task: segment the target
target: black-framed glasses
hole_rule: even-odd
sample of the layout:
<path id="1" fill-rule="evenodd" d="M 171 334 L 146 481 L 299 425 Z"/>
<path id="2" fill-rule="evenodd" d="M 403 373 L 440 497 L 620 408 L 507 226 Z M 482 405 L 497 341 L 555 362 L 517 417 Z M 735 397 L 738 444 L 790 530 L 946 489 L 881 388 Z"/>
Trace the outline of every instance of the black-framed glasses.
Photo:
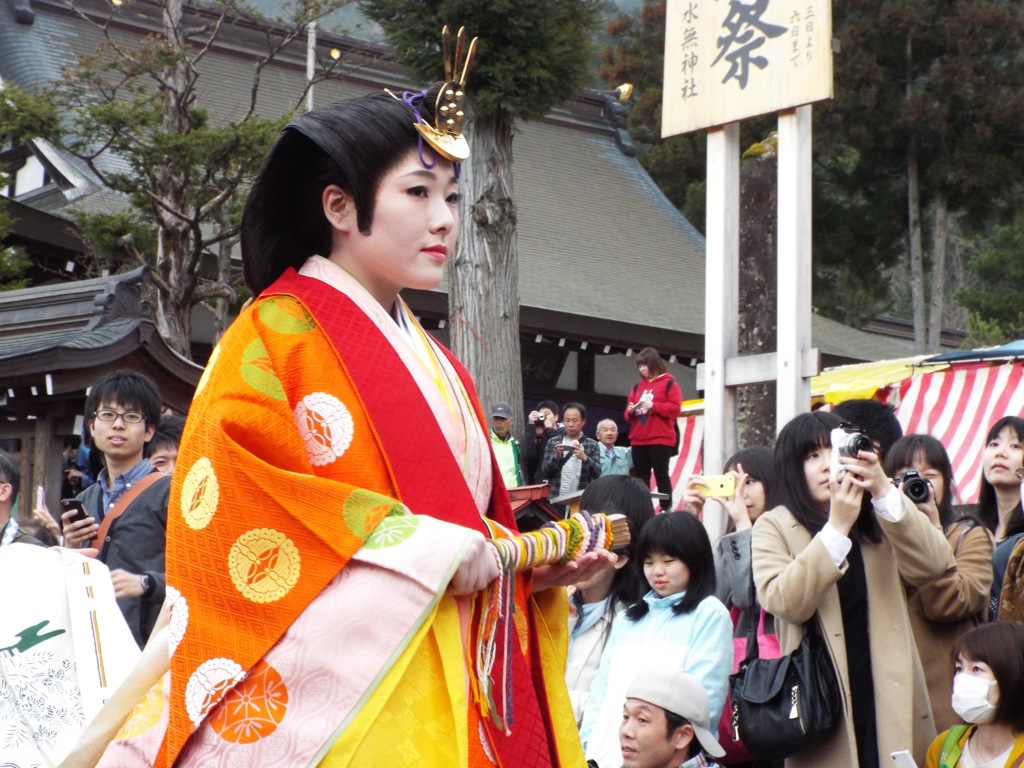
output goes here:
<path id="1" fill-rule="evenodd" d="M 115 422 L 120 417 L 125 424 L 138 424 L 146 420 L 142 413 L 135 411 L 130 411 L 122 412 L 109 409 L 101 409 L 94 412 L 94 416 L 97 420 L 110 423 Z"/>

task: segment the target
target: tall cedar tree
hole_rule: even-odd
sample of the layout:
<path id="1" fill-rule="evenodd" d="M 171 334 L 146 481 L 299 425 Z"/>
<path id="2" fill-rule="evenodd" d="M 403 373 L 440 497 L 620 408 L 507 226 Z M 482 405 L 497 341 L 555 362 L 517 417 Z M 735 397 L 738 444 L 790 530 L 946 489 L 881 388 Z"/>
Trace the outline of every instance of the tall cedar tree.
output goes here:
<path id="1" fill-rule="evenodd" d="M 472 155 L 462 168 L 460 209 L 462 232 L 447 274 L 452 348 L 475 378 L 484 405 L 499 401 L 522 403 L 523 391 L 520 350 L 516 207 L 512 184 L 514 122 L 538 118 L 585 87 L 592 68 L 591 41 L 595 33 L 602 4 L 599 0 L 507 0 L 484 3 L 474 0 L 365 0 L 361 6 L 384 30 L 394 50 L 423 85 L 443 77 L 440 31 L 447 24 L 454 34 L 463 25 L 469 37 L 479 35 L 479 46 L 467 83 L 469 119 L 466 129 Z"/>
<path id="2" fill-rule="evenodd" d="M 148 265 L 157 327 L 167 344 L 184 356 L 190 357 L 191 310 L 195 304 L 206 301 L 224 326 L 230 304 L 237 299 L 227 259 L 221 258 L 236 239 L 244 192 L 288 115 L 269 119 L 256 114 L 260 75 L 267 64 L 296 40 L 301 46 L 308 23 L 348 1 L 294 0 L 282 6 L 273 22 L 247 14 L 231 0 L 194 7 L 183 0 L 163 0 L 158 4 L 121 9 L 112 4 L 106 17 L 92 15 L 68 5 L 105 35 L 99 49 L 66 68 L 63 79 L 41 94 L 28 94 L 5 83 L 5 99 L 0 108 L 0 126 L 6 125 L 7 114 L 30 107 L 38 122 L 28 134 L 49 139 L 85 162 L 105 186 L 128 202 L 119 212 L 77 215 L 91 250 L 93 270 Z M 199 104 L 203 61 L 230 25 L 257 25 L 267 45 L 253 60 L 250 89 L 239 114 L 217 125 Z M 160 31 L 138 39 L 134 45 L 113 36 L 121 14 L 133 14 L 149 12 Z M 316 79 L 326 78 L 338 62 L 324 60 Z M 214 275 L 207 274 L 206 265 L 220 264 Z M 115 156 L 120 163 L 104 163 L 104 156 Z M 63 123 L 51 118 L 54 112 L 65 115 Z M 304 94 L 296 94 L 296 108 Z"/>
<path id="3" fill-rule="evenodd" d="M 1024 39 L 1024 14 L 1019 3 L 1000 0 L 852 0 L 834 5 L 834 33 L 841 46 L 835 69 L 835 99 L 816 109 L 816 171 L 836 206 L 823 212 L 829 226 L 816 228 L 816 256 L 823 255 L 826 268 L 836 268 L 865 284 L 864 264 L 896 264 L 896 256 L 905 255 L 904 268 L 892 271 L 894 285 L 909 286 L 918 349 L 937 350 L 942 321 L 955 281 L 946 278 L 950 229 L 974 236 L 1012 214 L 1020 193 L 1019 172 L 1024 146 L 1024 75 L 1020 53 Z"/>

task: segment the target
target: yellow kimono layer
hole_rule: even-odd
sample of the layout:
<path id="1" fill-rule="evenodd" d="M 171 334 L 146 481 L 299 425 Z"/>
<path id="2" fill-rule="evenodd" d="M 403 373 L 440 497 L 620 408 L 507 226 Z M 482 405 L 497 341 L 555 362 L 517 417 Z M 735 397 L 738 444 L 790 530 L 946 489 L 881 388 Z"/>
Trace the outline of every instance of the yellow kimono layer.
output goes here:
<path id="1" fill-rule="evenodd" d="M 474 531 L 494 538 L 514 529 L 514 519 L 487 440 L 485 422 L 469 377 L 449 353 L 423 333 L 403 303 L 396 323 L 353 279 L 332 263 L 314 256 L 298 274 L 290 270 L 235 321 L 216 348 L 195 395 L 181 447 L 168 518 L 167 556 L 171 673 L 139 705 L 99 764 L 333 766 L 578 766 L 584 762 L 564 684 L 566 605 L 561 589 L 530 596 L 528 577 L 516 580 L 511 651 L 493 663 L 493 699 L 485 696 L 475 651 L 483 598 L 455 598 L 444 591 Z M 491 715 L 508 714 L 507 731 Z"/>

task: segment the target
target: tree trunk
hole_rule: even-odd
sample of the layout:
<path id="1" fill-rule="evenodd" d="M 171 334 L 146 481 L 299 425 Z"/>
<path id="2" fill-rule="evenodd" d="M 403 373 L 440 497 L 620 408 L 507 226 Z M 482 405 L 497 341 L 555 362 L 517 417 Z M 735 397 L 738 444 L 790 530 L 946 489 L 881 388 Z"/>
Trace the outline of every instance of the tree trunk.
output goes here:
<path id="1" fill-rule="evenodd" d="M 913 320 L 915 348 L 918 353 L 926 352 L 926 326 L 924 272 L 922 247 L 918 151 L 912 125 L 907 152 L 907 177 L 909 250 L 908 257 L 912 296 Z M 912 36 L 908 35 L 905 50 L 906 74 L 906 94 L 908 103 L 913 93 Z"/>
<path id="2" fill-rule="evenodd" d="M 912 136 L 908 145 L 907 161 L 908 213 L 909 247 L 908 257 L 912 298 L 915 350 L 920 353 L 925 353 L 927 344 L 926 329 L 924 271 L 922 247 L 919 179 L 916 141 Z"/>
<path id="3" fill-rule="evenodd" d="M 927 352 L 939 352 L 941 347 L 941 335 L 945 307 L 947 250 L 948 223 L 948 200 L 944 191 L 939 191 L 934 207 L 930 289 L 931 293 L 928 326 Z"/>
<path id="4" fill-rule="evenodd" d="M 740 172 L 739 301 L 738 351 L 740 355 L 753 355 L 777 351 L 777 246 L 778 164 L 777 155 L 773 152 L 743 161 Z M 776 383 L 769 382 L 740 387 L 737 391 L 737 444 L 741 447 L 774 444 L 775 434 Z M 722 468 L 708 468 L 708 472 L 717 472 Z"/>
<path id="5" fill-rule="evenodd" d="M 462 217 L 461 233 L 448 274 L 451 341 L 454 353 L 466 366 L 476 382 L 481 401 L 487 411 L 495 401 L 508 401 L 515 410 L 522 410 L 523 390 L 520 352 L 518 272 L 515 204 L 512 191 L 512 123 L 504 118 L 474 118 L 467 131 L 471 148 L 471 159 L 462 165 L 460 213 Z"/>
<path id="6" fill-rule="evenodd" d="M 155 288 L 156 300 L 156 325 L 162 337 L 177 352 L 190 359 L 191 296 L 198 278 L 187 265 L 192 243 L 188 222 L 174 213 L 186 210 L 186 178 L 181 168 L 168 165 L 161 169 L 155 180 L 156 239 L 157 243 Z M 184 56 L 178 56 L 164 69 L 162 90 L 163 106 L 163 131 L 172 135 L 187 133 L 189 120 L 187 111 L 194 96 L 190 91 L 190 71 Z M 186 43 L 181 33 L 183 14 L 183 0 L 164 0 L 163 32 L 168 44 L 179 50 L 184 50 Z"/>

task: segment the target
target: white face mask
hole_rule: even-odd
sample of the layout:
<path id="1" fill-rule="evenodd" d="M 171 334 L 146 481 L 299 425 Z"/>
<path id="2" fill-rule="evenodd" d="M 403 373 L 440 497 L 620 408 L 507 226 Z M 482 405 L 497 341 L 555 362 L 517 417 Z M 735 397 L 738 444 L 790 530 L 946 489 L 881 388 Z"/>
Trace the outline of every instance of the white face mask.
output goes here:
<path id="1" fill-rule="evenodd" d="M 996 705 L 989 703 L 989 694 L 994 688 L 998 692 L 997 682 L 964 673 L 959 673 L 954 676 L 951 704 L 954 711 L 967 723 L 982 724 L 990 722 L 995 715 Z"/>

